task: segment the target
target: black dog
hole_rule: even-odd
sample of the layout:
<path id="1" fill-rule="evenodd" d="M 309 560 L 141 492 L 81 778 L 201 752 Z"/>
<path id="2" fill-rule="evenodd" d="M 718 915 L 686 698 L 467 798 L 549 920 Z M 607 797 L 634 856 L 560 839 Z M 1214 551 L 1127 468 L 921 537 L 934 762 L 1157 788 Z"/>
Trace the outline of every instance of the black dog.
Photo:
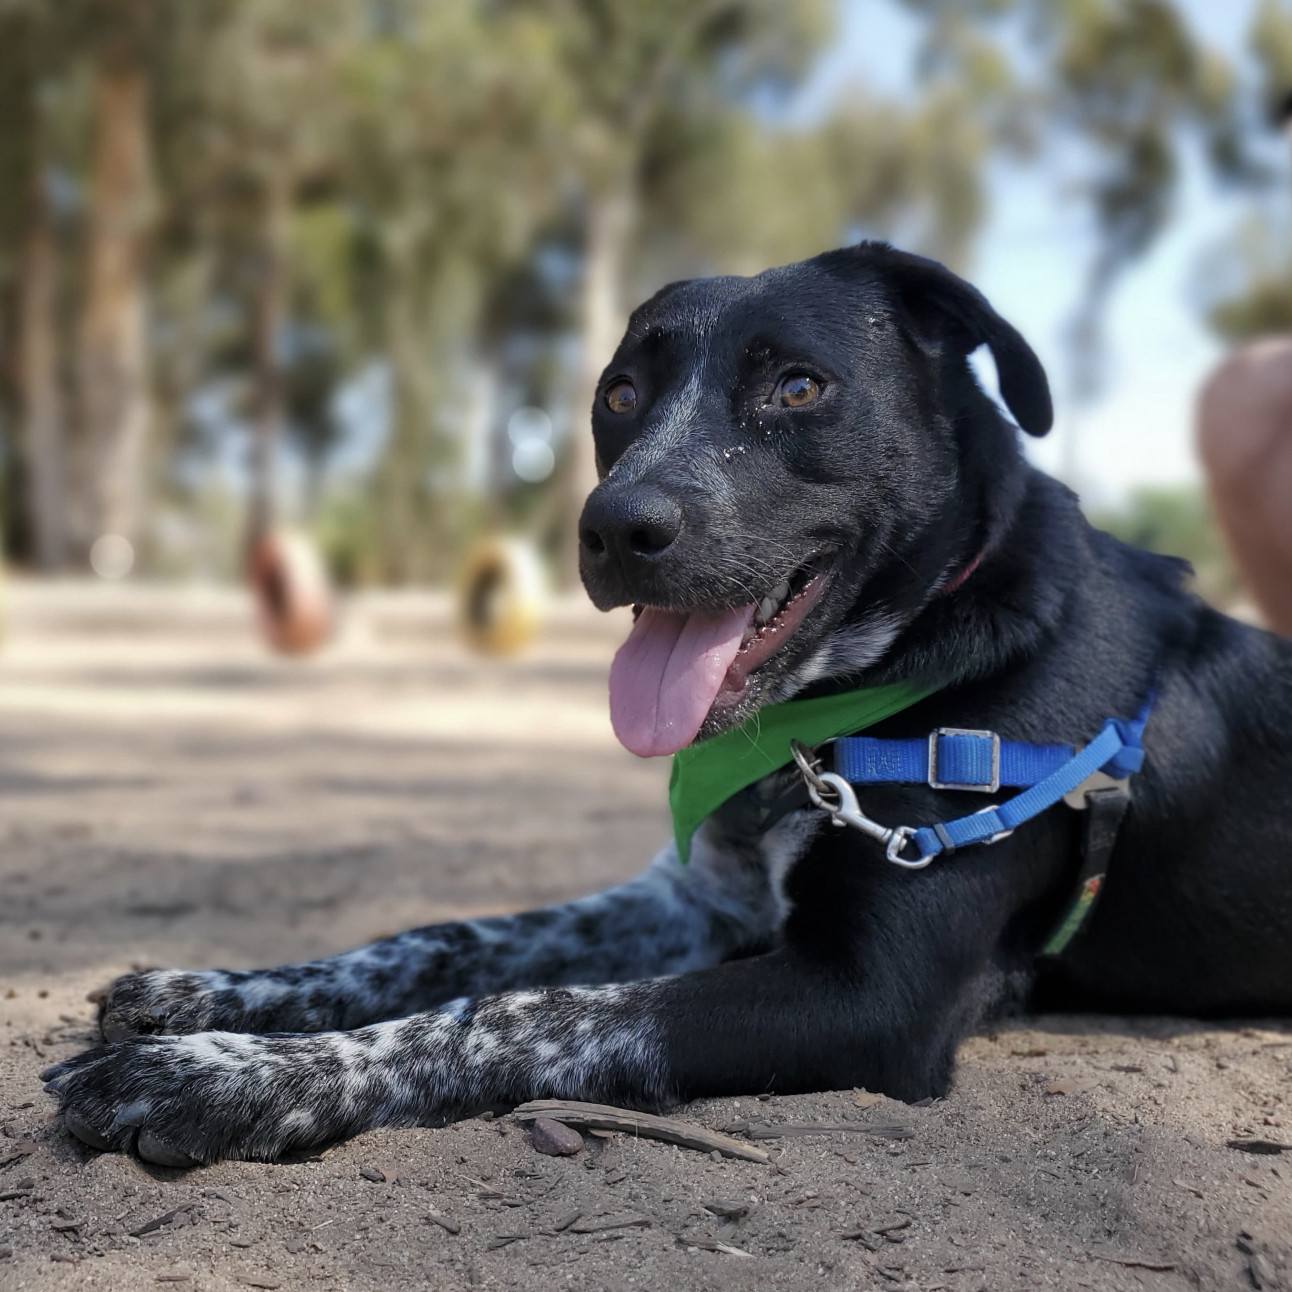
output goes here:
<path id="1" fill-rule="evenodd" d="M 1216 614 L 1183 589 L 1183 565 L 1128 548 L 1086 525 L 1070 492 L 1023 463 L 1012 427 L 977 386 L 965 359 L 981 343 L 993 351 L 1004 399 L 1025 432 L 1043 435 L 1052 419 L 1045 377 L 1032 351 L 975 290 L 934 263 L 870 243 L 756 276 L 676 283 L 639 308 L 597 392 L 593 425 L 602 478 L 581 519 L 584 582 L 597 606 L 645 606 L 612 674 L 612 713 L 622 741 L 643 755 L 715 737 L 773 702 L 903 681 L 931 694 L 867 734 L 920 740 L 939 727 L 970 728 L 1025 742 L 1087 743 L 1110 718 L 1132 718 L 1153 697 L 1131 806 L 1118 831 L 1091 845 L 1086 814 L 1058 803 L 1000 840 L 946 852 L 916 872 L 890 863 L 881 845 L 807 802 L 792 765 L 733 796 L 696 833 L 685 866 L 670 845 L 638 880 L 563 908 L 418 930 L 327 961 L 261 972 L 152 972 L 119 979 L 102 1008 L 103 1046 L 47 1073 L 69 1129 L 87 1143 L 171 1164 L 277 1156 L 378 1126 L 439 1123 L 483 1106 L 554 1096 L 651 1106 L 713 1094 L 864 1086 L 912 1101 L 947 1089 L 958 1040 L 989 1011 L 1017 1003 L 1200 1015 L 1286 1012 L 1292 999 L 1292 645 Z M 979 789 L 888 783 L 863 790 L 866 811 L 885 823 L 941 824 L 1011 795 Z M 1102 900 L 1062 957 L 1039 955 L 1069 906 L 1086 847 L 1109 852 Z M 904 835 L 894 859 L 914 856 Z"/>

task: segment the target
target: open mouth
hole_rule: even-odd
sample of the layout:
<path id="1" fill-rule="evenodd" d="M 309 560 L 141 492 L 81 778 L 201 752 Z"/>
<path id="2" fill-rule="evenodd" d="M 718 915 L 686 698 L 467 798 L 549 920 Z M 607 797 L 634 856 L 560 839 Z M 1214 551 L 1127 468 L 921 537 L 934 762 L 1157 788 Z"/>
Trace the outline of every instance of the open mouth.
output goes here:
<path id="1" fill-rule="evenodd" d="M 829 577 L 814 560 L 755 602 L 733 608 L 674 611 L 648 606 L 634 607 L 634 630 L 616 655 L 610 674 L 610 710 L 616 736 L 632 752 L 644 757 L 673 753 L 691 743 L 712 710 L 729 710 L 745 697 L 751 676 L 784 646 L 825 591 Z"/>
<path id="2" fill-rule="evenodd" d="M 728 667 L 715 703 L 728 707 L 743 697 L 748 677 L 781 648 L 819 599 L 827 580 L 827 575 L 803 569 L 760 601 L 752 621 L 745 630 L 735 657 Z"/>

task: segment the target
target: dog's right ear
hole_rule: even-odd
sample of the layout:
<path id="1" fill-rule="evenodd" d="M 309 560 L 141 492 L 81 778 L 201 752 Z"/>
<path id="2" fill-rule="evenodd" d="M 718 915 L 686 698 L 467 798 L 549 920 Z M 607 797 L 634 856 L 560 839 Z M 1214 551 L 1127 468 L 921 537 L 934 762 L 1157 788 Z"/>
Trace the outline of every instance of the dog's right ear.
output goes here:
<path id="1" fill-rule="evenodd" d="M 883 283 L 896 296 L 921 341 L 939 350 L 965 356 L 984 343 L 990 348 L 997 368 L 1001 396 L 1023 430 L 1036 437 L 1046 435 L 1053 423 L 1053 407 L 1044 367 L 1020 333 L 994 310 L 980 291 L 934 260 L 875 244 L 866 244 Z"/>

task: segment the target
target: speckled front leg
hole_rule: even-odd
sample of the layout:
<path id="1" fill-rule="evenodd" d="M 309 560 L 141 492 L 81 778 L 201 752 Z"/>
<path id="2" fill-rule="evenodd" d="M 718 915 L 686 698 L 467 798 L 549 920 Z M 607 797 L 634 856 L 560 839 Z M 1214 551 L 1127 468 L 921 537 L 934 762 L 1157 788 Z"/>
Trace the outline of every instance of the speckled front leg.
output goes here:
<path id="1" fill-rule="evenodd" d="M 659 982 L 596 988 L 560 988 L 495 996 L 447 1010 L 345 1032 L 260 1036 L 221 1032 L 134 1038 L 83 1053 L 44 1072 L 47 1090 L 57 1097 L 67 1129 L 93 1148 L 130 1151 L 161 1165 L 182 1167 L 223 1158 L 275 1159 L 290 1151 L 312 1148 L 379 1126 L 434 1125 L 484 1106 L 546 1095 L 593 1099 L 616 1098 L 657 1105 L 666 1095 L 659 1027 L 652 1003 Z"/>
<path id="2" fill-rule="evenodd" d="M 721 852 L 698 844 L 690 865 L 681 867 L 670 844 L 644 873 L 626 884 L 568 904 L 507 916 L 426 926 L 325 960 L 264 970 L 151 971 L 123 976 L 108 988 L 100 1013 L 101 1034 L 110 1042 L 137 1036 L 203 1032 L 309 1032 L 353 1028 L 440 1007 L 447 1002 L 526 987 L 624 982 L 717 964 L 741 949 L 768 944 L 782 915 L 762 855 Z"/>

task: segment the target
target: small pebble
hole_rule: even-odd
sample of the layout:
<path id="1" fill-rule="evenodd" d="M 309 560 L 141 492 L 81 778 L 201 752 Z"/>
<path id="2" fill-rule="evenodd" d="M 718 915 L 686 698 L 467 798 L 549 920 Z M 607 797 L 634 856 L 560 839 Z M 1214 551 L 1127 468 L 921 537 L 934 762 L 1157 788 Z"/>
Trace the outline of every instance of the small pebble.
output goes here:
<path id="1" fill-rule="evenodd" d="M 552 1119 L 538 1118 L 532 1124 L 530 1131 L 531 1144 L 536 1151 L 549 1155 L 575 1155 L 584 1148 L 583 1136 L 575 1129 Z"/>
<path id="2" fill-rule="evenodd" d="M 736 1220 L 743 1218 L 749 1211 L 749 1205 L 738 1201 L 717 1200 L 703 1204 L 705 1210 L 723 1219 Z"/>
<path id="3" fill-rule="evenodd" d="M 386 1182 L 387 1177 L 379 1168 L 369 1165 L 365 1165 L 359 1169 L 359 1175 L 363 1178 L 372 1182 L 381 1183 Z"/>

